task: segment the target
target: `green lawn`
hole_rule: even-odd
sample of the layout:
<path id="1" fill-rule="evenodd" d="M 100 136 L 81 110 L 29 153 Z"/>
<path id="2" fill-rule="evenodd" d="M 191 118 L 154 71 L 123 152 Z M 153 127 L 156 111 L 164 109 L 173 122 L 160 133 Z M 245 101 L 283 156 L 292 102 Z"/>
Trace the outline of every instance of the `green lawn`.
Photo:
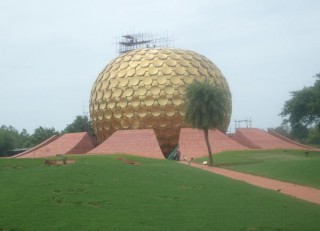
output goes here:
<path id="1" fill-rule="evenodd" d="M 171 161 L 165 160 L 155 160 L 126 156 L 127 159 L 138 161 L 140 165 L 130 165 L 116 159 L 120 156 L 75 156 L 76 163 L 63 166 L 45 166 L 42 159 L 0 159 L 0 230 L 13 231 L 60 230 L 140 230 L 180 230 L 255 231 L 315 231 L 320 230 L 320 206 L 286 196 L 273 191 L 263 189 Z"/>
<path id="2" fill-rule="evenodd" d="M 231 169 L 238 171 L 259 175 L 271 178 L 299 184 L 313 187 L 320 188 L 320 152 L 309 151 L 308 157 L 306 156 L 305 151 L 293 150 L 261 150 L 257 151 L 247 151 L 225 152 L 217 154 L 213 157 L 220 167 Z M 206 159 L 208 158 L 203 158 L 199 161 Z"/>

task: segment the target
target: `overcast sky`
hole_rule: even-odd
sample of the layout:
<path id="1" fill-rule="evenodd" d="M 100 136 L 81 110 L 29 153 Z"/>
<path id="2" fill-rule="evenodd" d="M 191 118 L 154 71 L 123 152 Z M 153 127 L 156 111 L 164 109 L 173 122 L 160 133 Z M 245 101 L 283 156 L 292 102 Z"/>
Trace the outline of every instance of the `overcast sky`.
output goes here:
<path id="1" fill-rule="evenodd" d="M 314 75 L 320 71 L 320 0 L 314 0 L 167 0 L 117 0 L 113 1 L 99 0 L 0 0 L 0 124 L 11 125 L 20 130 L 24 128 L 30 133 L 39 126 L 50 127 L 61 130 L 73 121 L 76 116 L 88 111 L 88 103 L 92 85 L 102 68 L 117 56 L 115 44 L 116 38 L 128 32 L 142 32 L 158 34 L 165 32 L 174 33 L 174 47 L 195 51 L 204 55 L 216 64 L 227 78 L 233 97 L 233 108 L 231 128 L 234 129 L 234 120 L 252 119 L 252 126 L 260 128 L 276 127 L 281 124 L 282 118 L 278 116 L 282 109 L 284 102 L 290 98 L 290 91 L 301 89 L 314 83 Z"/>

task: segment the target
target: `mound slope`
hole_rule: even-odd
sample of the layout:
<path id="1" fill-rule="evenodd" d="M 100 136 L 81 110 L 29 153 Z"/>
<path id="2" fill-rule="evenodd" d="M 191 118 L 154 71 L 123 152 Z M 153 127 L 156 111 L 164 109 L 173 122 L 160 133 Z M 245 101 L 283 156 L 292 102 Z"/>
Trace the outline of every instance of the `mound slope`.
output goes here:
<path id="1" fill-rule="evenodd" d="M 135 130 L 118 130 L 106 140 L 102 143 L 92 150 L 87 153 L 90 154 L 111 154 L 122 153 L 135 155 L 144 157 L 160 159 L 165 159 L 162 153 L 155 134 L 153 129 L 137 129 Z"/>
<path id="2" fill-rule="evenodd" d="M 255 128 L 238 128 L 234 136 L 234 140 L 250 148 L 257 149 L 309 149 L 309 147 L 296 143 L 292 141 L 283 139 L 278 137 L 271 133 L 269 133 L 261 129 Z"/>
<path id="3" fill-rule="evenodd" d="M 182 128 L 180 134 L 179 144 L 181 155 L 191 158 L 206 156 L 208 153 L 207 148 L 204 137 L 204 133 L 202 130 L 191 128 Z M 209 140 L 213 153 L 216 153 L 224 151 L 237 150 L 248 150 L 249 148 L 242 145 L 237 142 L 220 131 L 218 130 L 209 130 Z"/>
<path id="4" fill-rule="evenodd" d="M 33 150 L 33 151 L 25 153 L 24 155 L 19 155 L 18 158 L 38 158 L 45 157 L 54 156 L 58 154 L 82 154 L 86 153 L 94 147 L 92 140 L 86 132 L 82 132 L 78 133 L 68 133 L 39 148 Z"/>

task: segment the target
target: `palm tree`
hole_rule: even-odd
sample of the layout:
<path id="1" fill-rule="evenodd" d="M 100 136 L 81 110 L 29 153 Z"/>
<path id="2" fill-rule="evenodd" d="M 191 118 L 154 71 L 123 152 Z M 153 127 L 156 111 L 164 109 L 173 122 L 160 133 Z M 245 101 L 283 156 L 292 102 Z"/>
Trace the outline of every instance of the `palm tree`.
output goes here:
<path id="1" fill-rule="evenodd" d="M 185 97 L 186 105 L 185 122 L 195 128 L 204 130 L 205 140 L 207 145 L 209 158 L 209 165 L 213 166 L 214 162 L 213 161 L 212 152 L 208 137 L 208 129 L 220 129 L 224 123 L 225 117 L 228 113 L 230 106 L 230 98 L 231 96 L 229 92 L 223 89 L 213 85 L 205 81 L 199 81 L 195 80 L 194 82 L 187 86 L 186 91 Z"/>

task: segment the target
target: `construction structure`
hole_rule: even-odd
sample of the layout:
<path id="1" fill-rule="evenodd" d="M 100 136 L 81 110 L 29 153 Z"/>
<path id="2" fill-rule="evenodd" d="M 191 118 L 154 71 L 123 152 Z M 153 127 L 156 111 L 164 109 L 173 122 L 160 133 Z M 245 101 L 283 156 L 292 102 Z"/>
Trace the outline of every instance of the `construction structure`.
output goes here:
<path id="1" fill-rule="evenodd" d="M 233 121 L 235 122 L 235 130 L 238 128 L 244 128 L 242 124 L 245 124 L 245 128 L 251 128 L 252 120 L 250 119 L 246 119 L 244 120 L 237 120 Z"/>
<path id="2" fill-rule="evenodd" d="M 126 53 L 130 51 L 139 49 L 148 48 L 172 48 L 174 47 L 173 42 L 173 36 L 168 36 L 168 33 L 164 35 L 157 35 L 146 33 L 129 33 L 131 34 L 126 34 L 117 39 L 116 46 L 117 51 L 119 55 Z"/>

